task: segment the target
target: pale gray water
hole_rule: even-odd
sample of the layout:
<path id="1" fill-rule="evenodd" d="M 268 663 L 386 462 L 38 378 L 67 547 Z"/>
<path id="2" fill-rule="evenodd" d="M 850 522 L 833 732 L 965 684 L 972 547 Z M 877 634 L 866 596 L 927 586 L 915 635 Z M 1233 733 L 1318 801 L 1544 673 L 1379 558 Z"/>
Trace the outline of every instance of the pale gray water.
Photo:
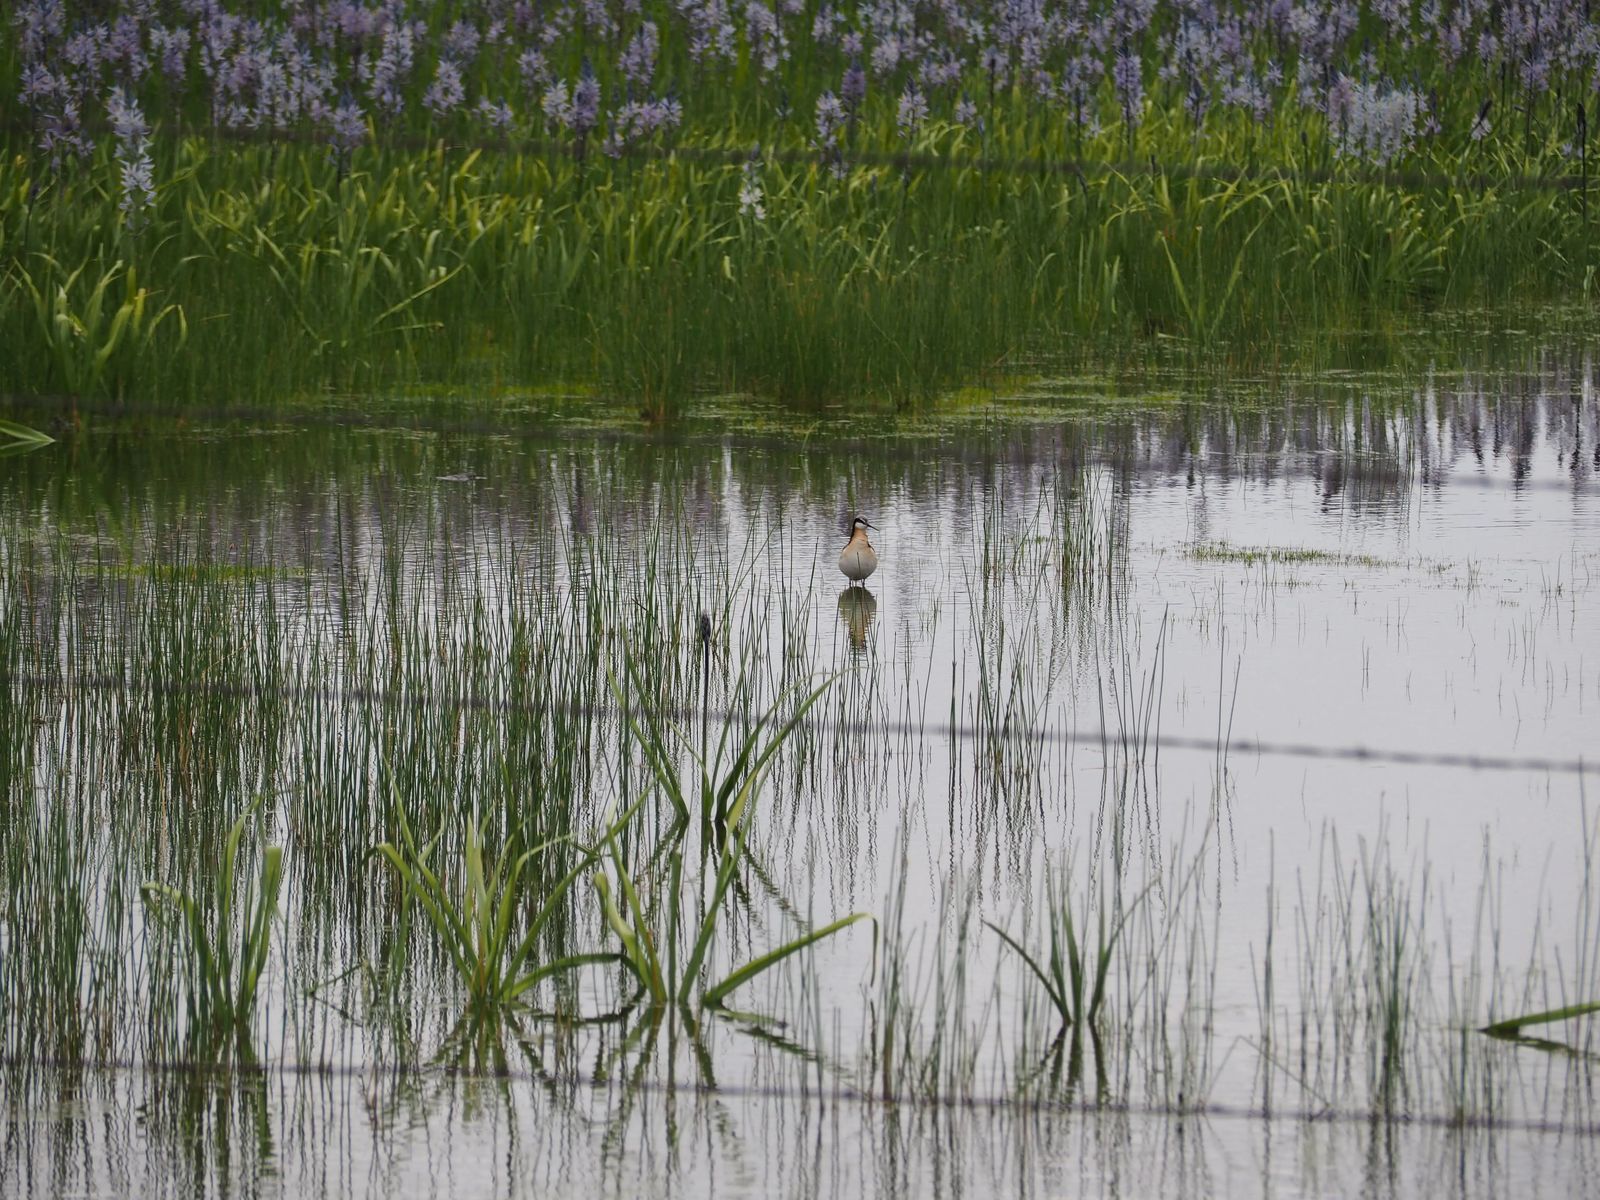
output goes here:
<path id="1" fill-rule="evenodd" d="M 290 881 L 254 1040 L 267 1074 L 240 1080 L 147 1069 L 139 1049 L 147 944 L 136 900 L 99 936 L 126 969 L 115 1014 L 89 1021 L 89 1057 L 126 1064 L 80 1074 L 52 1066 L 12 1080 L 0 1183 L 16 1194 L 997 1194 L 1578 1194 L 1592 1179 L 1591 1022 L 1530 1028 L 1577 1053 L 1492 1042 L 1472 1030 L 1493 1018 L 1600 998 L 1587 765 L 1600 741 L 1600 404 L 1588 360 L 1553 354 L 1527 370 L 1284 388 L 1237 410 L 1207 400 L 1095 418 L 934 425 L 891 440 L 850 429 L 724 436 L 712 427 L 673 440 L 356 433 L 181 441 L 148 458 L 137 439 L 95 459 L 51 450 L 19 460 L 5 483 L 11 739 L 25 758 L 5 761 L 9 861 L 34 853 L 50 813 L 75 812 L 90 908 L 181 862 L 189 822 L 267 795 Z M 754 857 L 713 974 L 833 916 L 867 911 L 881 924 L 850 929 L 735 993 L 735 1006 L 782 1019 L 777 1042 L 713 1017 L 701 1035 L 526 1023 L 499 1082 L 429 1068 L 461 1004 L 436 958 L 405 1003 L 408 1045 L 391 1041 L 350 970 L 371 959 L 382 902 L 360 839 L 381 826 L 379 775 L 400 756 L 415 794 L 470 811 L 565 768 L 581 822 L 638 793 L 614 710 L 599 713 L 581 763 L 531 755 L 517 705 L 541 637 L 578 656 L 584 604 L 611 588 L 606 628 L 630 638 L 669 618 L 669 650 L 696 691 L 698 611 L 715 618 L 708 710 L 719 710 L 740 661 L 753 665 L 763 705 L 785 684 L 841 673 L 767 786 L 750 837 Z M 1131 909 L 1107 993 L 1106 1078 L 1052 1060 L 1044 994 L 984 920 L 1039 948 L 1050 869 L 1068 864 L 1074 904 L 1120 894 Z M 3 957 L 13 1056 L 38 1066 L 27 1003 L 27 894 L 13 865 Z M 845 592 L 833 561 L 854 511 L 871 518 L 882 565 L 864 592 Z M 1383 1042 L 1383 955 L 1399 944 L 1404 1037 Z M 150 562 L 250 564 L 205 588 L 137 568 Z M 601 1014 L 624 998 L 614 973 L 583 975 L 579 1011 Z M 606 936 L 586 888 L 574 919 L 591 943 Z M 1098 1096 L 1132 1112 L 1079 1110 Z"/>

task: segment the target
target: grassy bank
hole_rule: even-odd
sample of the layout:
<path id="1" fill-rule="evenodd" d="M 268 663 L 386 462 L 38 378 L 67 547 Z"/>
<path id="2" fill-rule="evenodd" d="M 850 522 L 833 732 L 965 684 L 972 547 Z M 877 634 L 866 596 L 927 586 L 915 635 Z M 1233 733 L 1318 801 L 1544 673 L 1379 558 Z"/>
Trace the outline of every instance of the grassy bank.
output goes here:
<path id="1" fill-rule="evenodd" d="M 699 393 L 749 392 L 803 405 L 869 397 L 909 405 L 956 386 L 1085 356 L 1126 357 L 1161 339 L 1252 365 L 1277 360 L 1323 329 L 1373 328 L 1447 306 L 1512 306 L 1591 294 L 1597 235 L 1566 192 L 1421 187 L 1277 174 L 1237 181 L 1202 173 L 1221 164 L 1196 159 L 1185 173 L 1103 171 L 1091 177 L 859 166 L 840 178 L 817 164 L 772 162 L 755 167 L 680 159 L 612 163 L 450 149 L 363 153 L 349 172 L 317 148 L 217 145 L 194 139 L 161 143 L 160 194 L 135 231 L 120 219 L 109 151 L 68 182 L 44 182 L 17 157 L 0 169 L 0 338 L 13 350 L 0 370 L 0 392 L 120 398 L 137 405 L 275 404 L 372 391 L 458 392 L 490 403 L 543 387 L 578 387 L 635 399 L 648 416 L 667 416 Z M 761 214 L 740 197 L 756 181 Z"/>
<path id="2" fill-rule="evenodd" d="M 866 400 L 909 406 L 956 387 L 1033 373 L 1039 364 L 1172 353 L 1254 366 L 1291 357 L 1333 332 L 1379 329 L 1465 306 L 1522 315 L 1530 303 L 1586 304 L 1594 291 L 1600 215 L 1588 197 L 1597 22 L 1582 6 L 1559 0 L 1529 19 L 1488 6 L 1335 6 L 1320 15 L 1256 5 L 1027 8 L 975 0 L 897 5 L 587 3 L 579 7 L 354 5 L 93 5 L 26 0 L 0 29 L 0 93 L 13 99 L 0 147 L 0 393 L 121 399 L 138 406 L 286 405 L 336 395 L 446 394 L 488 403 L 538 390 L 598 391 L 662 418 L 703 393 L 749 393 L 803 406 Z"/>

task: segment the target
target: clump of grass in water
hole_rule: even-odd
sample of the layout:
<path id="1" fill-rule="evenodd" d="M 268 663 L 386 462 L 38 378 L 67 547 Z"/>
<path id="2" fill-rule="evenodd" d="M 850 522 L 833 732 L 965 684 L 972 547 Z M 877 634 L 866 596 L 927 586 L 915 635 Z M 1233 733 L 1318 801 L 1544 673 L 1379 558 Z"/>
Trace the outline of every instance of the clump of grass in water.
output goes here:
<path id="1" fill-rule="evenodd" d="M 728 894 L 744 857 L 748 833 L 768 763 L 794 734 L 808 711 L 833 682 L 828 680 L 809 693 L 763 745 L 763 735 L 784 704 L 781 699 L 754 721 L 724 767 L 732 721 L 725 724 L 714 754 L 709 758 L 690 748 L 700 770 L 698 806 L 702 831 L 721 848 L 721 860 L 685 957 L 679 962 L 679 938 L 687 911 L 682 855 L 678 847 L 692 815 L 661 720 L 648 711 L 641 720 L 631 711 L 626 715 L 630 732 L 643 751 L 656 784 L 668 795 L 677 819 L 667 836 L 667 880 L 663 925 L 656 925 L 623 858 L 615 826 L 606 841 L 621 903 L 616 900 L 608 874 L 598 871 L 593 879 L 607 925 L 623 947 L 619 959 L 633 976 L 650 1009 L 657 1012 L 671 1005 L 687 1010 L 697 998 L 703 1008 L 727 1012 L 725 1001 L 733 991 L 803 950 L 858 922 L 873 920 L 867 913 L 855 913 L 816 928 L 736 967 L 717 982 L 702 984 L 702 976 Z M 627 666 L 630 680 L 638 681 L 638 670 L 630 656 Z M 613 679 L 613 689 L 626 710 L 626 699 Z"/>
<path id="2" fill-rule="evenodd" d="M 869 914 L 855 913 L 812 930 L 738 966 L 717 982 L 701 985 L 702 970 L 712 948 L 723 907 L 744 854 L 755 790 L 753 781 L 734 802 L 726 822 L 729 835 L 710 896 L 696 928 L 687 958 L 680 965 L 677 956 L 679 930 L 683 927 L 685 891 L 680 853 L 670 853 L 664 927 L 653 927 L 650 913 L 612 838 L 612 858 L 623 903 L 619 908 L 606 873 L 596 873 L 594 882 L 607 924 L 623 947 L 620 959 L 637 981 L 641 994 L 653 1010 L 675 1005 L 686 1010 L 697 999 L 704 1008 L 758 1020 L 753 1014 L 731 1012 L 724 1003 L 733 991 L 801 951 L 858 922 L 873 920 Z"/>
<path id="3" fill-rule="evenodd" d="M 708 756 L 695 748 L 687 736 L 676 739 L 688 748 L 699 769 L 698 804 L 692 807 L 673 765 L 674 752 L 668 736 L 676 729 L 650 707 L 636 713 L 613 677 L 612 693 L 623 708 L 633 738 L 643 751 L 655 780 L 666 794 L 679 820 L 686 822 L 695 813 L 705 825 L 730 823 L 733 804 L 747 799 L 765 767 L 793 735 L 809 711 L 834 681 L 828 680 L 803 699 L 763 745 L 762 734 L 775 720 L 782 705 L 781 700 L 759 716 L 736 746 L 729 742 L 735 722 L 724 721 L 714 752 Z M 650 694 L 632 654 L 626 661 L 627 674 L 634 696 Z M 731 752 L 732 758 L 724 767 L 724 761 Z"/>
<path id="4" fill-rule="evenodd" d="M 544 928 L 563 905 L 573 882 L 594 863 L 598 851 L 585 851 L 579 861 L 546 890 L 539 908 L 518 940 L 511 925 L 525 898 L 522 887 L 525 869 L 540 854 L 565 838 L 536 845 L 508 862 L 496 864 L 485 857 L 481 821 L 475 816 L 464 824 L 463 881 L 458 894 L 434 869 L 434 854 L 443 832 L 419 847 L 403 814 L 400 818 L 401 844 L 385 842 L 372 849 L 395 870 L 409 899 L 421 905 L 468 997 L 468 1015 L 475 1023 L 520 1003 L 541 981 L 580 967 L 616 961 L 615 954 L 576 954 L 536 965 L 535 957 Z M 638 806 L 618 818 L 624 824 Z M 403 959 L 393 966 L 403 970 Z"/>
<path id="5" fill-rule="evenodd" d="M 205 1041 L 219 1041 L 229 1034 L 242 1044 L 256 1003 L 278 909 L 278 897 L 283 878 L 282 848 L 274 845 L 264 848 L 258 878 L 246 883 L 243 898 L 236 903 L 241 838 L 259 804 L 240 816 L 228 832 L 211 891 L 193 895 L 167 883 L 149 882 L 141 889 L 146 904 L 182 941 L 186 959 L 188 1010 L 191 1034 Z"/>
<path id="6" fill-rule="evenodd" d="M 1194 544 L 1188 548 L 1188 556 L 1198 561 L 1213 562 L 1233 562 L 1252 567 L 1257 564 L 1300 564 L 1378 568 L 1393 565 L 1388 561 L 1369 555 L 1320 550 L 1307 547 L 1281 546 L 1237 546 L 1224 542 Z"/>
<path id="7" fill-rule="evenodd" d="M 1099 1053 L 1098 1019 L 1112 969 L 1113 954 L 1124 927 L 1148 891 L 1139 893 L 1126 908 L 1113 900 L 1109 905 L 1113 914 L 1108 932 L 1106 914 L 1108 903 L 1103 894 L 1098 904 L 1091 905 L 1087 892 L 1076 908 L 1081 915 L 1094 911 L 1096 936 L 1092 958 L 1088 953 L 1089 943 L 1079 939 L 1069 871 L 1061 870 L 1059 885 L 1048 892 L 1048 950 L 1043 963 L 1011 934 L 993 922 L 985 921 L 1007 947 L 1019 956 L 1045 990 L 1061 1022 L 1060 1036 L 1070 1034 L 1073 1059 L 1081 1057 L 1085 1030 Z M 1087 934 L 1087 918 L 1082 921 Z"/>
<path id="8" fill-rule="evenodd" d="M 1420 919 L 1413 919 L 1413 902 L 1408 888 L 1398 880 L 1386 858 L 1363 856 L 1361 862 L 1366 894 L 1366 940 L 1370 965 L 1366 974 L 1369 1070 L 1378 1105 L 1387 1112 L 1405 1099 L 1407 1040 L 1415 1035 L 1415 1008 L 1425 969 Z M 1417 912 L 1426 913 L 1429 879 L 1426 867 L 1421 878 L 1421 895 L 1415 906 Z"/>
<path id="9" fill-rule="evenodd" d="M 874 961 L 875 990 L 869 994 L 867 1022 L 861 1056 L 864 1087 L 882 1099 L 969 1099 L 975 1095 L 978 1060 L 988 1008 L 970 1020 L 968 966 L 972 949 L 971 928 L 979 892 L 972 882 L 949 876 L 942 886 L 932 947 L 924 946 L 928 968 L 912 960 L 912 951 L 927 930 L 907 930 L 906 892 L 909 875 L 909 839 L 903 827 L 896 843 L 896 867 L 886 900 L 880 971 Z"/>

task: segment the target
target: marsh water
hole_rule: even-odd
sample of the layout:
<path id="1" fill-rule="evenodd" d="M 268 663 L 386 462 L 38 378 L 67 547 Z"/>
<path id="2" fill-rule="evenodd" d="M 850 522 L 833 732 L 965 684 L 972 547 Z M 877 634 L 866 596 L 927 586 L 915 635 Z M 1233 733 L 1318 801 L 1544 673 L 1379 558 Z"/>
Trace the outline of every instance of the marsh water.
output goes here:
<path id="1" fill-rule="evenodd" d="M 1489 1022 L 1600 999 L 1595 793 L 1600 721 L 1600 369 L 1581 346 L 1553 346 L 1484 366 L 1233 383 L 1053 381 L 1003 402 L 890 421 L 778 413 L 736 402 L 663 435 L 548 412 L 519 433 L 339 426 L 109 425 L 4 463 L 0 475 L 0 686 L 6 1106 L 0 1192 L 19 1194 L 1296 1195 L 1578 1195 L 1597 1190 L 1592 1018 L 1486 1037 Z M 488 1029 L 464 1022 L 461 982 L 372 849 L 408 822 L 437 844 L 447 881 L 470 819 L 490 846 L 587 845 L 636 799 L 644 801 L 612 856 L 585 869 L 551 934 L 564 954 L 615 949 L 589 876 L 628 873 L 666 946 L 688 947 L 667 907 L 719 911 L 707 980 L 836 917 L 870 915 L 748 980 L 720 1007 L 647 1008 L 615 965 L 570 972 Z M 182 949 L 140 893 L 146 882 L 210 888 L 227 827 L 249 811 L 245 876 L 265 843 L 284 846 L 285 882 L 260 1002 L 243 1041 L 222 1053 L 185 1025 Z M 641 724 L 661 730 L 697 807 L 699 756 L 720 763 L 770 709 L 769 733 L 823 684 L 749 798 L 736 881 L 714 895 L 727 827 L 678 816 L 648 767 Z M 1097 1035 L 1073 1037 L 1020 951 L 1045 967 L 1069 911 L 1089 957 L 1108 947 Z M 862 588 L 848 588 L 834 563 L 854 514 L 867 515 L 882 565 Z"/>

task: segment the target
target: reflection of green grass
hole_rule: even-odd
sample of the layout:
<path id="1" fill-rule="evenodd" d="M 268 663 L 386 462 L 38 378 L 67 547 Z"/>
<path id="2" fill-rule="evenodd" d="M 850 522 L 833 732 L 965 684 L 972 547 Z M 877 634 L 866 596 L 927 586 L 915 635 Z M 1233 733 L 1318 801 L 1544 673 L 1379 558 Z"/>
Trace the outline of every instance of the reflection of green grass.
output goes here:
<path id="1" fill-rule="evenodd" d="M 1392 566 L 1391 562 L 1371 555 L 1346 553 L 1293 546 L 1236 546 L 1225 542 L 1195 543 L 1187 549 L 1188 556 L 1198 561 L 1236 563 L 1248 566 L 1275 564 L 1288 565 L 1354 566 L 1376 568 Z"/>

